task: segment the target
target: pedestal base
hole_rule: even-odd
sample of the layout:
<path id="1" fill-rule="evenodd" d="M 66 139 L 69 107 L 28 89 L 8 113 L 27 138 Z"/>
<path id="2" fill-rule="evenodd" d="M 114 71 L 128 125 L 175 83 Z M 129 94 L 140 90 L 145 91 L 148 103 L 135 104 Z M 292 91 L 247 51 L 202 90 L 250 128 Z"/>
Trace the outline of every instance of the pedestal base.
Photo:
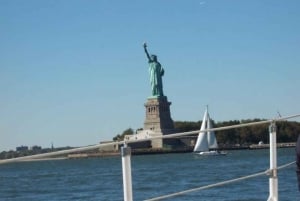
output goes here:
<path id="1" fill-rule="evenodd" d="M 167 98 L 166 96 L 163 96 L 159 97 L 150 97 L 145 104 L 146 114 L 146 118 L 144 124 L 144 130 L 151 130 L 155 132 L 155 133 L 170 134 L 174 129 L 174 124 L 172 118 L 171 119 L 170 108 L 171 102 L 168 102 Z"/>

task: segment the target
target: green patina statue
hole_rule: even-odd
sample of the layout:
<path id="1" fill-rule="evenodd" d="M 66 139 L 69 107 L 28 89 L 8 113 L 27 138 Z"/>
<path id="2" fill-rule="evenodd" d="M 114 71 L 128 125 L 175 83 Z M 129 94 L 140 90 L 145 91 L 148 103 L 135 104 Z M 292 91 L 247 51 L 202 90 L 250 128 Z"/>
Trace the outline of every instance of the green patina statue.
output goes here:
<path id="1" fill-rule="evenodd" d="M 161 65 L 157 60 L 157 56 L 156 55 L 152 55 L 150 56 L 147 50 L 147 45 L 145 42 L 143 45 L 146 55 L 148 59 L 149 66 L 150 80 L 151 88 L 152 92 L 152 96 L 155 97 L 163 96 L 163 88 L 162 77 L 164 74 L 164 70 Z"/>

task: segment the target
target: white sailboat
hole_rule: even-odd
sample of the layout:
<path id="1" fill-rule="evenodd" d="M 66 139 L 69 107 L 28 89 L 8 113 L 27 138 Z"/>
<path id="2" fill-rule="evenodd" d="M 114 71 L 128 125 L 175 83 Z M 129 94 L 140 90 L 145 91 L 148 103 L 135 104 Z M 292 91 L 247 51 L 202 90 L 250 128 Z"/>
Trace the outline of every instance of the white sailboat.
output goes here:
<path id="1" fill-rule="evenodd" d="M 224 155 L 227 153 L 223 152 L 217 151 L 218 147 L 217 139 L 216 139 L 214 131 L 206 131 L 204 130 L 211 129 L 212 129 L 212 123 L 210 117 L 208 113 L 208 108 L 206 108 L 202 122 L 200 130 L 195 147 L 194 148 L 194 152 L 198 153 L 201 155 Z"/>

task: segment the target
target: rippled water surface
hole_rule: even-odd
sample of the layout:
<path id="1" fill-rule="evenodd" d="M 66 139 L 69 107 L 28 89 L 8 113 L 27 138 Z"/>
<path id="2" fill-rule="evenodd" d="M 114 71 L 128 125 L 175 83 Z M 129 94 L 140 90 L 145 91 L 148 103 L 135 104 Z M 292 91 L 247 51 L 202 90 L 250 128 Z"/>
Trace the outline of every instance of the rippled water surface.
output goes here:
<path id="1" fill-rule="evenodd" d="M 115 201 L 123 199 L 122 167 L 120 157 L 113 157 L 109 158 L 100 158 L 31 162 L 26 162 L 2 165 L 0 167 L 0 200 L 11 200 L 15 201 L 22 200 L 51 200 L 55 201 L 70 200 L 84 200 L 88 201 L 109 200 Z M 227 156 L 215 156 L 205 157 L 190 153 L 180 154 L 145 155 L 139 156 L 132 156 L 133 195 L 135 200 L 143 200 L 158 196 L 198 187 L 263 171 L 269 168 L 269 153 L 267 149 L 265 150 L 251 150 L 229 151 Z M 261 176 L 259 177 L 250 179 L 219 187 L 195 192 L 166 200 L 215 201 L 235 201 L 248 200 L 254 201 L 267 200 L 269 192 L 268 176 Z M 279 171 L 279 197 L 281 201 L 300 200 L 300 195 L 297 189 L 297 183 L 295 169 L 295 164 Z M 295 160 L 295 153 L 294 148 L 278 149 L 278 166 Z"/>

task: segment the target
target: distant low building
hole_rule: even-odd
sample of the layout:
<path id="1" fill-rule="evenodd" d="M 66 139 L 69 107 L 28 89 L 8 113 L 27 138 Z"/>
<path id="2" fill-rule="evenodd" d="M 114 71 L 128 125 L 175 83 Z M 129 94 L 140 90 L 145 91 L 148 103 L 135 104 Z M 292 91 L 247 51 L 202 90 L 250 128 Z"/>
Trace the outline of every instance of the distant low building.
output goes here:
<path id="1" fill-rule="evenodd" d="M 17 147 L 16 146 L 16 151 L 27 151 L 28 150 L 28 146 L 22 146 L 24 145 Z"/>
<path id="2" fill-rule="evenodd" d="M 135 149 L 144 148 L 149 148 L 158 149 L 162 148 L 175 149 L 186 149 L 193 148 L 197 139 L 197 135 L 191 136 L 185 136 L 162 139 L 158 137 L 162 136 L 161 133 L 153 131 L 154 130 L 140 130 L 135 134 L 129 135 L 125 135 L 125 141 L 137 141 L 142 140 L 139 142 L 129 142 L 128 144 L 131 148 Z M 155 139 L 150 139 L 153 138 Z"/>
<path id="3" fill-rule="evenodd" d="M 152 141 L 149 139 L 156 136 L 156 133 L 152 130 L 140 130 L 135 134 L 129 135 L 125 135 L 125 141 L 145 140 L 148 139 L 150 140 L 145 141 L 130 143 L 129 144 L 130 147 L 134 149 L 141 148 L 161 148 L 162 146 L 161 142 L 163 142 L 159 139 L 160 140 L 152 140 Z M 161 135 L 160 133 L 159 135 Z"/>
<path id="4" fill-rule="evenodd" d="M 40 146 L 35 145 L 31 147 L 31 150 L 34 151 L 38 151 L 42 150 L 42 147 Z"/>

